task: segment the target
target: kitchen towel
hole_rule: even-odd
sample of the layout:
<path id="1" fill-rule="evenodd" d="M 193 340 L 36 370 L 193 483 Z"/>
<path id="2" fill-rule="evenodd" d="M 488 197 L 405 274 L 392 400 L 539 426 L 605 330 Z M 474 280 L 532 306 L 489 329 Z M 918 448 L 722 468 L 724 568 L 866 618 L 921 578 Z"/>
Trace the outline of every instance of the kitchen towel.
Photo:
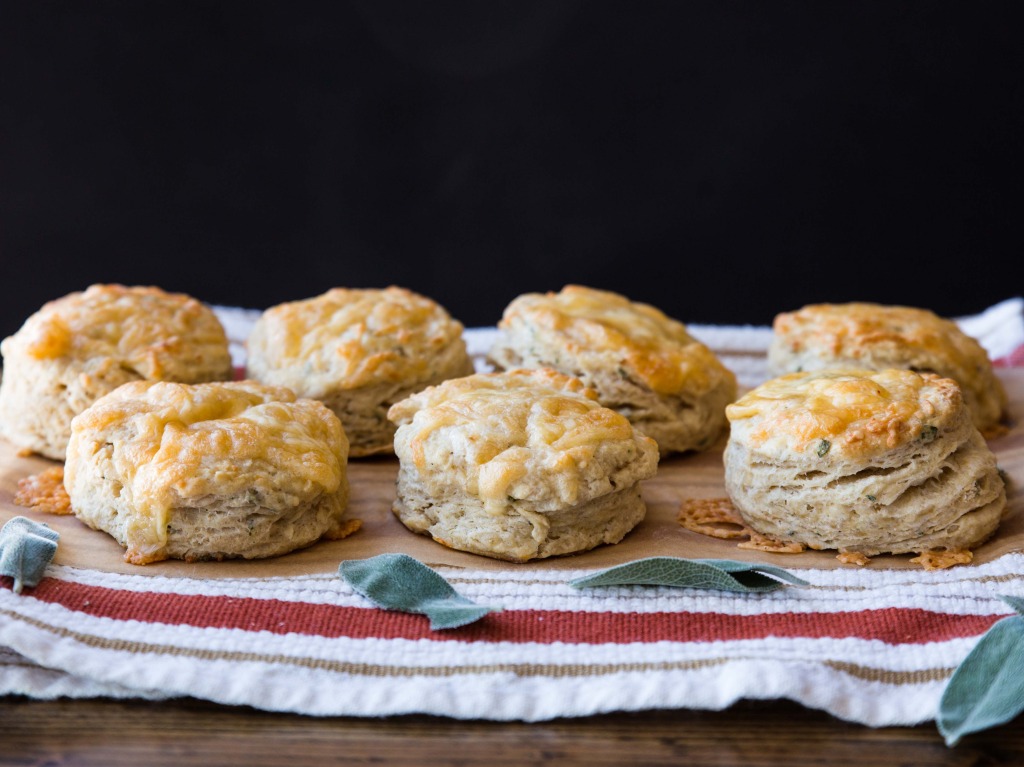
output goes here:
<path id="1" fill-rule="evenodd" d="M 1024 553 L 1009 552 L 990 562 L 935 571 L 867 568 L 793 569 L 807 583 L 760 594 L 636 585 L 574 588 L 569 581 L 593 574 L 594 569 L 434 568 L 465 599 L 499 609 L 464 627 L 433 631 L 426 616 L 380 609 L 334 572 L 285 577 L 208 579 L 119 573 L 50 564 L 38 585 L 15 594 L 11 578 L 0 578 L 0 692 L 37 698 L 109 696 L 155 699 L 179 696 L 313 715 L 373 716 L 420 713 L 460 718 L 533 721 L 616 711 L 675 708 L 723 709 L 740 699 L 787 698 L 847 720 L 875 726 L 918 723 L 934 718 L 946 681 L 988 628 L 1013 611 L 998 595 L 1024 596 Z M 748 387 L 765 379 L 764 353 L 771 333 L 765 328 L 694 326 L 691 331 L 714 349 Z M 973 329 L 1000 366 L 1020 366 L 1024 335 L 1020 298 L 960 322 Z M 237 362 L 244 359 L 244 337 L 253 312 L 218 309 L 236 342 Z M 467 339 L 481 370 L 492 330 L 467 330 Z"/>

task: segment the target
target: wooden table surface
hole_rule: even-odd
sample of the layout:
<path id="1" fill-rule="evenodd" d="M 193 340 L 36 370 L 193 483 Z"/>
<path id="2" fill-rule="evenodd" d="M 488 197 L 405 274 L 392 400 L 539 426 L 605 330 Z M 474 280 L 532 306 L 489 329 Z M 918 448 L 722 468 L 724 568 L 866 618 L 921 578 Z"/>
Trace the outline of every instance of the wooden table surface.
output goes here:
<path id="1" fill-rule="evenodd" d="M 160 702 L 96 700 L 44 701 L 0 697 L 0 765 L 96 765 L 102 767 L 161 765 L 241 765 L 245 767 L 316 764 L 457 765 L 598 767 L 602 765 L 746 765 L 891 767 L 895 765 L 964 766 L 1024 765 L 1024 720 L 970 736 L 952 749 L 946 747 L 934 726 L 871 728 L 849 723 L 787 701 L 743 701 L 724 711 L 654 711 L 535 723 L 468 722 L 420 716 L 383 719 L 317 718 L 228 707 L 190 699 Z"/>

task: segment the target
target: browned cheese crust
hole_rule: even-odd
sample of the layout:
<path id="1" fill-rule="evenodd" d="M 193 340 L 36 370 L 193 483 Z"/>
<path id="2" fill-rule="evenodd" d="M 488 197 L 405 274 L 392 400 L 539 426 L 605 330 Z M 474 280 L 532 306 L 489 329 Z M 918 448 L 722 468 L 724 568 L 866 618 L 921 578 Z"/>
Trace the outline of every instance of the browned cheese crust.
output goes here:
<path id="1" fill-rule="evenodd" d="M 19 447 L 59 460 L 64 459 L 72 418 L 104 395 L 124 383 L 137 380 L 165 380 L 191 383 L 231 379 L 233 372 L 225 331 L 211 309 L 193 298 L 152 287 L 127 287 L 119 285 L 94 285 L 46 304 L 0 345 L 4 360 L 4 374 L 0 386 L 0 433 Z"/>
<path id="2" fill-rule="evenodd" d="M 727 492 L 746 523 L 759 533 L 778 540 L 795 541 L 815 549 L 834 549 L 866 555 L 974 548 L 994 533 L 1006 509 L 1005 489 L 993 455 L 964 408 L 960 387 L 951 379 L 899 369 L 876 371 L 850 369 L 795 373 L 770 380 L 726 408 L 732 429 L 724 457 Z"/>
<path id="3" fill-rule="evenodd" d="M 850 367 L 872 369 L 901 368 L 934 373 L 954 380 L 960 385 L 975 425 L 984 433 L 994 429 L 1006 414 L 1007 396 L 983 347 L 952 322 L 924 309 L 868 303 L 808 305 L 799 310 L 778 315 L 773 324 L 774 338 L 769 350 L 769 364 L 773 375 L 804 370 Z"/>
<path id="4" fill-rule="evenodd" d="M 348 446 L 338 418 L 317 400 L 297 399 L 291 391 L 243 381 L 189 385 L 165 382 L 137 382 L 124 385 L 98 401 L 73 420 L 64 480 L 74 514 L 91 527 L 107 532 L 126 548 L 125 560 L 138 565 L 169 558 L 186 559 L 260 558 L 286 553 L 341 531 L 348 496 L 347 459 Z"/>
<path id="5" fill-rule="evenodd" d="M 427 534 L 448 547 L 516 562 L 588 550 L 603 543 L 615 543 L 644 518 L 646 508 L 640 496 L 639 481 L 655 474 L 659 450 L 651 439 L 638 433 L 624 416 L 600 405 L 595 394 L 577 379 L 546 369 L 469 376 L 431 387 L 393 406 L 388 416 L 398 425 L 394 447 L 401 462 L 394 513 L 412 531 Z"/>
<path id="6" fill-rule="evenodd" d="M 248 341 L 248 374 L 255 379 L 274 386 L 286 386 L 302 396 L 321 400 L 338 415 L 350 440 L 352 457 L 392 451 L 394 427 L 387 419 L 387 409 L 394 403 L 419 390 L 447 379 L 471 374 L 474 369 L 462 336 L 463 327 L 434 301 L 406 289 L 392 286 L 385 289 L 355 289 L 335 288 L 315 298 L 286 303 L 267 309 L 255 324 Z"/>
<path id="7" fill-rule="evenodd" d="M 618 294 L 571 284 L 558 293 L 527 293 L 513 300 L 505 310 L 490 358 L 502 369 L 548 367 L 579 378 L 598 392 L 601 403 L 627 417 L 637 429 L 656 440 L 662 453 L 710 448 L 727 425 L 723 408 L 736 397 L 736 378 L 707 347 L 691 337 L 683 324 L 647 304 L 633 302 Z"/>

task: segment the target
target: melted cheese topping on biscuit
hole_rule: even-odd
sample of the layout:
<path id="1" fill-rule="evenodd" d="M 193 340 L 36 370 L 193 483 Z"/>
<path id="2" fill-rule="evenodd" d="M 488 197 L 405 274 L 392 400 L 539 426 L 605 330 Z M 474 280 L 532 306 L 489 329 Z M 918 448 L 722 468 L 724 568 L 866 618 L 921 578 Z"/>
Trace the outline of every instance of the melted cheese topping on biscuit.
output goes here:
<path id="1" fill-rule="evenodd" d="M 773 329 L 779 340 L 795 352 L 807 349 L 828 357 L 854 360 L 876 357 L 895 359 L 903 354 L 930 358 L 950 369 L 939 371 L 965 381 L 975 377 L 978 370 L 991 366 L 986 353 L 976 340 L 969 337 L 953 322 L 924 309 L 854 302 L 845 304 L 813 304 L 794 312 L 782 313 L 775 318 Z"/>
<path id="2" fill-rule="evenodd" d="M 338 490 L 343 480 L 348 446 L 339 421 L 322 403 L 306 399 L 297 400 L 288 389 L 266 387 L 248 381 L 192 385 L 169 383 L 133 382 L 116 389 L 74 419 L 65 482 L 73 488 L 77 452 L 83 450 L 99 450 L 109 443 L 116 472 L 138 514 L 127 534 L 136 551 L 158 550 L 166 543 L 170 509 L 208 495 L 252 497 L 270 493 L 295 495 L 296 503 Z"/>
<path id="3" fill-rule="evenodd" d="M 761 452 L 779 454 L 791 451 L 846 456 L 882 453 L 925 435 L 930 438 L 961 411 L 963 406 L 960 390 L 955 382 L 930 374 L 919 374 L 911 371 L 890 369 L 881 371 L 845 370 L 793 373 L 770 380 L 751 391 L 725 409 L 732 428 L 732 437 Z"/>
<path id="4" fill-rule="evenodd" d="M 428 376 L 431 362 L 438 351 L 461 338 L 463 327 L 434 301 L 408 290 L 394 286 L 384 289 L 333 289 L 315 298 L 278 305 L 263 313 L 250 339 L 250 349 L 259 355 L 263 365 L 272 370 L 301 369 L 304 375 L 314 379 L 329 373 L 333 385 L 344 389 L 361 387 L 373 383 L 424 379 Z"/>
<path id="5" fill-rule="evenodd" d="M 391 407 L 388 418 L 401 426 L 395 448 L 421 472 L 432 466 L 454 464 L 450 476 L 462 482 L 466 492 L 479 497 L 490 510 L 503 508 L 509 499 L 529 496 L 528 475 L 537 471 L 552 481 L 560 501 L 565 504 L 579 503 L 588 467 L 597 468 L 595 457 L 600 449 L 621 449 L 627 460 L 636 460 L 645 449 L 652 457 L 650 474 L 656 466 L 657 449 L 653 441 L 636 433 L 626 418 L 598 403 L 594 392 L 577 379 L 544 369 L 469 376 L 432 387 Z"/>
<path id="6" fill-rule="evenodd" d="M 733 376 L 708 348 L 691 337 L 683 324 L 669 317 L 650 305 L 631 301 L 618 294 L 570 284 L 557 294 L 523 294 L 509 304 L 499 325 L 503 328 L 518 322 L 525 322 L 561 336 L 570 353 L 609 352 L 616 356 L 615 362 L 658 394 L 676 394 L 684 391 L 699 395 L 714 388 L 724 377 Z"/>
<path id="7" fill-rule="evenodd" d="M 231 363 L 225 331 L 211 309 L 189 296 L 165 292 L 156 287 L 127 287 L 119 285 L 93 285 L 83 292 L 74 293 L 46 304 L 28 319 L 17 333 L 4 341 L 4 355 L 20 350 L 31 358 L 41 360 L 65 357 L 81 360 L 107 358 L 132 369 L 146 380 L 157 380 L 167 378 L 184 381 L 202 381 L 230 378 Z"/>

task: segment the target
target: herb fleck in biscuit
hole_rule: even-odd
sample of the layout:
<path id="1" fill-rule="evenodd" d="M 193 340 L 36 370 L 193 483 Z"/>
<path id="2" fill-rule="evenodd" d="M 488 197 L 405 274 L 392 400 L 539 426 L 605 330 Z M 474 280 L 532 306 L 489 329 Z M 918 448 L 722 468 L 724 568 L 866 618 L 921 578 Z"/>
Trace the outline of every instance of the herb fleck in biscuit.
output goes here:
<path id="1" fill-rule="evenodd" d="M 515 562 L 585 551 L 603 543 L 616 543 L 644 518 L 646 507 L 640 495 L 639 481 L 655 474 L 659 455 L 654 441 L 636 432 L 627 419 L 597 402 L 596 394 L 576 379 L 547 369 L 476 375 L 447 382 L 414 395 L 392 407 L 389 416 L 398 426 L 394 445 L 400 464 L 394 512 L 407 527 L 452 548 Z"/>
<path id="2" fill-rule="evenodd" d="M 403 288 L 391 287 L 384 289 L 333 289 L 315 298 L 278 305 L 265 311 L 255 324 L 248 341 L 248 375 L 269 385 L 286 386 L 302 396 L 321 400 L 339 416 L 350 442 L 352 457 L 392 451 L 394 427 L 386 418 L 390 405 L 427 386 L 452 378 L 471 374 L 474 369 L 462 336 L 462 325 L 450 317 L 442 307 L 430 299 Z"/>
<path id="3" fill-rule="evenodd" d="M 631 301 L 615 293 L 570 284 L 557 294 L 523 294 L 509 304 L 499 325 L 499 334 L 489 357 L 503 369 L 549 367 L 579 378 L 588 386 L 596 390 L 602 404 L 626 416 L 637 429 L 656 440 L 662 453 L 709 448 L 727 425 L 723 408 L 736 397 L 736 378 L 707 347 L 693 339 L 682 324 L 652 306 Z"/>
<path id="4" fill-rule="evenodd" d="M 995 532 L 1006 507 L 1005 489 L 993 455 L 964 407 L 960 389 L 952 379 L 900 369 L 879 370 L 836 370 L 788 374 L 766 382 L 726 408 L 732 429 L 724 457 L 726 489 L 746 523 L 755 531 L 778 540 L 795 541 L 815 549 L 834 549 L 866 555 L 968 549 L 977 546 Z"/>
<path id="5" fill-rule="evenodd" d="M 0 388 L 0 433 L 22 448 L 60 461 L 64 458 L 72 418 L 105 394 L 127 382 L 137 380 L 167 380 L 191 383 L 231 379 L 233 372 L 226 335 L 213 311 L 198 301 L 183 294 L 168 293 L 154 287 L 127 287 L 119 285 L 94 285 L 82 292 L 73 293 L 48 303 L 26 320 L 23 326 L 0 345 L 4 360 L 4 373 Z"/>
<path id="6" fill-rule="evenodd" d="M 773 375 L 804 370 L 850 367 L 872 369 L 901 368 L 934 373 L 954 380 L 962 387 L 965 400 L 976 426 L 984 432 L 994 429 L 1005 414 L 1008 399 L 983 347 L 952 322 L 923 309 L 866 303 L 808 305 L 799 310 L 778 315 L 774 322 L 774 336 L 769 351 L 769 365 Z"/>
<path id="7" fill-rule="evenodd" d="M 245 381 L 190 385 L 162 382 L 137 382 L 124 385 L 98 401 L 73 420 L 64 479 L 75 515 L 89 526 L 107 532 L 126 548 L 125 560 L 138 565 L 171 558 L 188 560 L 267 557 L 289 552 L 341 531 L 348 495 L 346 471 L 348 445 L 337 417 L 318 401 L 296 398 L 290 391 Z"/>

